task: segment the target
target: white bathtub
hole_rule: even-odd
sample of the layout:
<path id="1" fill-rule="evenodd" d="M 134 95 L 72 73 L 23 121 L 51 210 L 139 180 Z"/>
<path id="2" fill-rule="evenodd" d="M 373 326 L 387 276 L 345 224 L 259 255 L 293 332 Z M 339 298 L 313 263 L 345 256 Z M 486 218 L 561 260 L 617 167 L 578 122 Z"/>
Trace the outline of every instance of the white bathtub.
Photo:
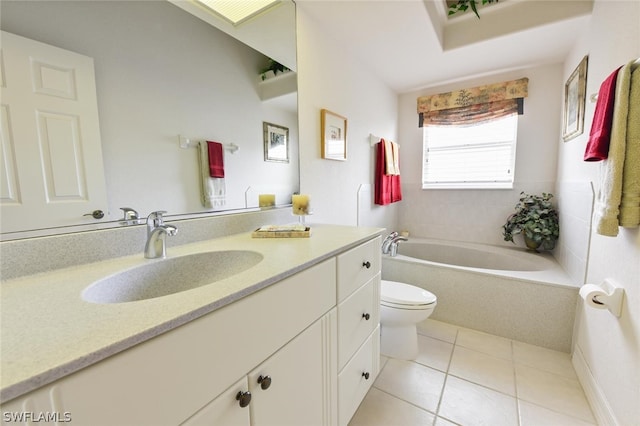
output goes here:
<path id="1" fill-rule="evenodd" d="M 406 242 L 400 242 L 397 257 L 383 256 L 382 279 L 404 282 L 421 287 L 435 294 L 438 298 L 438 305 L 430 318 L 565 352 L 570 351 L 574 317 L 580 283 L 574 283 L 550 254 L 540 254 L 517 248 L 417 238 L 411 238 Z"/>

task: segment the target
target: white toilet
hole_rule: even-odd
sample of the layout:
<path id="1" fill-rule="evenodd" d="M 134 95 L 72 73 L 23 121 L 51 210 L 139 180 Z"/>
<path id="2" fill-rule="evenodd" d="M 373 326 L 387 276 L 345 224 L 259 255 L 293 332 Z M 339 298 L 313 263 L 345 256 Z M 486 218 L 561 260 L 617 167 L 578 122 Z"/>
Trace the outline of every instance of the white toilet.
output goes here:
<path id="1" fill-rule="evenodd" d="M 437 298 L 434 294 L 412 285 L 393 281 L 381 280 L 381 308 L 380 313 L 381 335 L 381 354 L 389 357 L 409 360 L 417 358 L 418 353 L 417 332 L 416 325 L 430 316 L 437 304 Z"/>

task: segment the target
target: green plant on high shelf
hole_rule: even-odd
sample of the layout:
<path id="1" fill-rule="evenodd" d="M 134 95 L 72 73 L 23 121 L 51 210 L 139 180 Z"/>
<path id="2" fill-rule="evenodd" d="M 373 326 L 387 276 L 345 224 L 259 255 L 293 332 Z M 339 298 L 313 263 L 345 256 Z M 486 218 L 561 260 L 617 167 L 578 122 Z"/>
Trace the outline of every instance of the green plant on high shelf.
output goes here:
<path id="1" fill-rule="evenodd" d="M 553 195 L 549 193 L 542 193 L 542 195 L 532 195 L 521 192 L 519 201 L 515 207 L 515 212 L 508 217 L 506 222 L 503 226 L 503 234 L 504 240 L 514 242 L 513 237 L 518 234 L 523 234 L 527 248 L 534 250 L 552 250 L 555 246 L 557 240 L 559 236 L 559 219 L 557 210 L 553 206 L 551 199 Z"/>
<path id="2" fill-rule="evenodd" d="M 271 70 L 275 76 L 279 73 L 282 73 L 286 71 L 290 71 L 290 69 L 276 61 L 270 58 L 269 58 L 267 66 L 263 68 L 259 71 L 262 80 L 268 79 L 267 75 Z"/>
<path id="3" fill-rule="evenodd" d="M 457 0 L 455 3 L 447 2 L 449 4 L 448 11 L 448 15 L 452 15 L 457 13 L 464 12 L 470 8 L 475 14 L 479 18 L 480 18 L 477 7 L 479 3 L 483 5 L 490 3 L 497 3 L 499 0 Z"/>

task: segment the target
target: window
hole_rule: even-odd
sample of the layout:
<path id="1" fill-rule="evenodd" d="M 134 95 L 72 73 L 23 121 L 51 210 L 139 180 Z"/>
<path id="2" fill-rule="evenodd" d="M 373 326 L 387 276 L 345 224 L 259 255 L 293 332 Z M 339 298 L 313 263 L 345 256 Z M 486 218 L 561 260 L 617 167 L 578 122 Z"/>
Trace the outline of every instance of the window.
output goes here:
<path id="1" fill-rule="evenodd" d="M 503 117 L 469 125 L 424 125 L 423 130 L 423 189 L 482 188 L 513 188 L 517 130 L 517 113 Z"/>

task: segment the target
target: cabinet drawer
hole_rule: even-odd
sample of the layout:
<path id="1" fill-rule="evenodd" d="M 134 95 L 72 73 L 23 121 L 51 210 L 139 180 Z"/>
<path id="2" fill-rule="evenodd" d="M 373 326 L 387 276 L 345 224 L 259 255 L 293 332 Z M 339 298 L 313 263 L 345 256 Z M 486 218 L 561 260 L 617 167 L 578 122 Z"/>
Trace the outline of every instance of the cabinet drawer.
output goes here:
<path id="1" fill-rule="evenodd" d="M 338 376 L 338 388 L 339 406 L 338 413 L 340 426 L 347 425 L 373 383 L 379 371 L 379 363 L 380 359 L 379 350 L 379 327 L 377 327 L 368 339 L 360 348 Z M 368 379 L 364 376 L 368 373 Z"/>
<path id="2" fill-rule="evenodd" d="M 337 290 L 338 302 L 342 301 L 354 291 L 375 276 L 380 270 L 381 266 L 380 241 L 380 237 L 378 237 L 337 256 L 337 274 L 338 280 Z"/>
<path id="3" fill-rule="evenodd" d="M 338 337 L 339 369 L 342 369 L 349 359 L 379 324 L 380 286 L 380 274 L 377 275 L 349 296 L 338 307 Z"/>

